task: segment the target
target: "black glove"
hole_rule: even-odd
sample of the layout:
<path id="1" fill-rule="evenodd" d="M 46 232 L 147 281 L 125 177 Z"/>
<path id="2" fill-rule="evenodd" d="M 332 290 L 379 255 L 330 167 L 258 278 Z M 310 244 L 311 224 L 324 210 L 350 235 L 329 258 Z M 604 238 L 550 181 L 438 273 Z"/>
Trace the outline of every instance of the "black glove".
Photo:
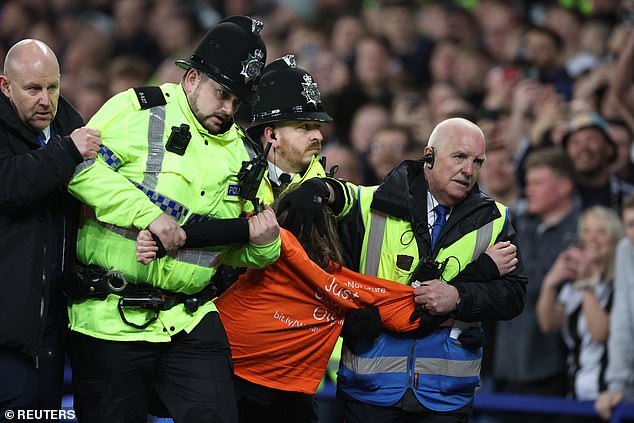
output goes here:
<path id="1" fill-rule="evenodd" d="M 458 337 L 458 341 L 466 347 L 471 348 L 479 348 L 483 346 L 484 338 L 483 331 L 479 328 L 474 328 L 472 329 L 463 330 Z"/>
<path id="2" fill-rule="evenodd" d="M 321 236 L 325 236 L 325 217 L 323 212 L 323 208 L 326 203 L 329 196 L 329 190 L 327 184 L 320 178 L 312 178 L 300 184 L 296 189 L 290 191 L 280 200 L 277 211 L 278 215 L 286 210 L 288 211 L 287 217 L 281 226 L 290 231 L 297 236 L 303 231 L 310 232 L 314 223 L 318 232 Z"/>
<path id="3" fill-rule="evenodd" d="M 341 334 L 346 344 L 349 348 L 353 348 L 358 340 L 363 340 L 372 341 L 380 335 L 382 328 L 379 310 L 376 306 L 369 306 L 364 308 L 354 310 L 348 313 L 345 318 Z"/>
<path id="4" fill-rule="evenodd" d="M 229 219 L 213 219 L 201 222 L 185 224 L 182 228 L 186 234 L 186 239 L 185 244 L 180 248 L 199 248 L 219 245 L 236 244 L 247 244 L 249 241 L 249 231 L 248 220 L 245 218 L 231 218 Z M 158 246 L 157 258 L 162 258 L 166 256 L 167 252 L 158 236 L 151 232 L 152 237 Z"/>
<path id="5" fill-rule="evenodd" d="M 429 333 L 438 328 L 440 325 L 442 323 L 452 316 L 448 314 L 440 315 L 433 315 L 428 312 L 421 304 L 416 304 L 414 312 L 410 316 L 410 322 L 413 322 L 419 319 L 420 330 L 425 333 Z"/>
<path id="6" fill-rule="evenodd" d="M 167 251 L 159 237 L 152 232 L 150 232 L 151 235 L 158 248 L 158 250 L 156 254 L 156 258 L 159 259 L 164 257 L 167 255 Z"/>

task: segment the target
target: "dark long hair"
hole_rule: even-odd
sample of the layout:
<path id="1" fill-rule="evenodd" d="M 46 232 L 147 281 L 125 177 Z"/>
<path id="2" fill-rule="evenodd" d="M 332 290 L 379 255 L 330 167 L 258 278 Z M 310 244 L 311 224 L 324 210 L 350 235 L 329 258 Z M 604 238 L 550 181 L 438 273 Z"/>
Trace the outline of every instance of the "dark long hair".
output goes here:
<path id="1" fill-rule="evenodd" d="M 314 224 L 311 229 L 307 234 L 303 227 L 299 228 L 299 234 L 289 227 L 287 220 L 288 213 L 286 210 L 276 216 L 280 226 L 292 232 L 297 238 L 310 259 L 329 273 L 340 269 L 342 265 L 342 257 L 340 240 L 337 231 L 336 220 L 331 209 L 325 205 L 322 209 L 325 221 L 324 236 L 320 235 Z M 278 198 L 273 208 L 277 209 Z M 287 191 L 279 198 L 283 198 Z"/>

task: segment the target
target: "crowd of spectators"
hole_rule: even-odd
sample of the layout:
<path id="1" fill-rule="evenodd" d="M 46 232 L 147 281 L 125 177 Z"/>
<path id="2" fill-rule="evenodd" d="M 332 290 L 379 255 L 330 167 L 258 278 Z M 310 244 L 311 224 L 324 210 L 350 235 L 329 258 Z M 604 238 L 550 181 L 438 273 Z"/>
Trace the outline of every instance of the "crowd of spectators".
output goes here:
<path id="1" fill-rule="evenodd" d="M 598 205 L 620 214 L 624 199 L 633 192 L 634 170 L 632 147 L 634 124 L 634 2 L 614 0 L 574 1 L 418 0 L 6 0 L 0 7 L 0 59 L 11 45 L 24 38 L 37 38 L 51 46 L 61 61 L 61 93 L 75 105 L 86 122 L 111 95 L 131 87 L 180 81 L 182 72 L 173 61 L 187 56 L 207 28 L 228 15 L 248 15 L 263 21 L 269 62 L 285 54 L 295 54 L 298 66 L 313 74 L 320 89 L 325 110 L 334 118 L 334 123 L 322 126 L 327 167 L 338 164 L 338 176 L 360 184 L 377 184 L 400 160 L 420 157 L 432 128 L 443 119 L 460 116 L 472 120 L 482 128 L 487 140 L 487 160 L 482 173 L 481 188 L 514 209 L 529 252 L 549 255 L 539 260 L 527 259 L 542 267 L 529 269 L 529 299 L 522 323 L 511 332 L 501 323 L 496 330 L 503 337 L 496 339 L 489 331 L 487 374 L 498 388 L 534 393 L 535 383 L 549 382 L 553 393 L 575 395 L 575 389 L 560 386 L 579 370 L 566 361 L 564 340 L 574 352 L 575 338 L 549 335 L 548 369 L 540 366 L 538 342 L 542 342 L 536 307 L 543 280 L 574 237 L 579 213 Z M 578 282 L 559 292 L 560 301 L 569 290 L 576 307 L 565 302 L 567 313 L 587 303 L 581 299 L 592 290 Z M 605 327 L 614 294 L 611 288 L 601 292 L 601 300 L 590 304 L 603 310 Z M 235 118 L 246 128 L 250 123 L 250 108 L 243 106 Z M 534 337 L 523 341 L 524 354 L 508 346 L 525 332 Z M 557 238 L 557 244 L 548 243 L 548 230 L 571 233 L 570 239 Z M 599 347 L 596 366 L 606 366 L 607 352 Z M 612 271 L 595 275 L 602 285 L 611 283 Z M 592 396 L 606 388 L 606 381 L 593 381 Z M 547 328 L 571 330 L 560 322 Z M 588 336 L 605 347 L 607 339 Z M 596 231 L 608 233 L 609 229 L 598 224 Z M 552 291 L 551 305 L 558 301 L 556 291 Z M 501 358 L 517 366 L 512 371 Z"/>

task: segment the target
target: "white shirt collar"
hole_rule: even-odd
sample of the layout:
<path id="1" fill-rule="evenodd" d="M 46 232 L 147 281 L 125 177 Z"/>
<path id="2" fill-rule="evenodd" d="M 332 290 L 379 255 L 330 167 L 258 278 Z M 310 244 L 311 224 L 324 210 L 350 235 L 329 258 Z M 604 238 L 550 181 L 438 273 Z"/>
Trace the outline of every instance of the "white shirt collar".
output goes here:
<path id="1" fill-rule="evenodd" d="M 285 172 L 277 166 L 271 162 L 269 160 L 268 164 L 269 168 L 269 180 L 273 183 L 277 184 L 278 185 L 280 184 L 279 177 L 284 173 L 288 174 L 292 180 L 295 174 L 290 172 Z"/>
<path id="2" fill-rule="evenodd" d="M 50 141 L 51 129 L 50 125 L 49 125 L 41 131 L 43 134 L 45 138 L 45 143 L 48 143 L 49 139 Z"/>

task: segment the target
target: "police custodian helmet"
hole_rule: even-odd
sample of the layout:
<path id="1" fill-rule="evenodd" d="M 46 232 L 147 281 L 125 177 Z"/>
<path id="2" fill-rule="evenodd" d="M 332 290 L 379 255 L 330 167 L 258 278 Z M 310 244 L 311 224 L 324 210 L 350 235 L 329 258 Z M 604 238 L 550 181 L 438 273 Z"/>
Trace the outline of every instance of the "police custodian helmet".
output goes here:
<path id="1" fill-rule="evenodd" d="M 187 59 L 177 60 L 175 64 L 186 70 L 193 68 L 203 72 L 230 92 L 246 103 L 251 104 L 257 100 L 255 88 L 266 60 L 266 47 L 260 35 L 263 26 L 262 22 L 246 16 L 230 16 L 211 28 L 203 37 L 193 54 Z"/>
<path id="2" fill-rule="evenodd" d="M 332 122 L 332 119 L 323 109 L 319 90 L 311 75 L 301 68 L 297 68 L 294 55 L 286 55 L 269 64 L 264 70 L 262 77 L 257 87 L 258 100 L 253 106 L 253 118 L 251 127 L 257 127 L 268 123 L 291 120 L 323 122 Z"/>

